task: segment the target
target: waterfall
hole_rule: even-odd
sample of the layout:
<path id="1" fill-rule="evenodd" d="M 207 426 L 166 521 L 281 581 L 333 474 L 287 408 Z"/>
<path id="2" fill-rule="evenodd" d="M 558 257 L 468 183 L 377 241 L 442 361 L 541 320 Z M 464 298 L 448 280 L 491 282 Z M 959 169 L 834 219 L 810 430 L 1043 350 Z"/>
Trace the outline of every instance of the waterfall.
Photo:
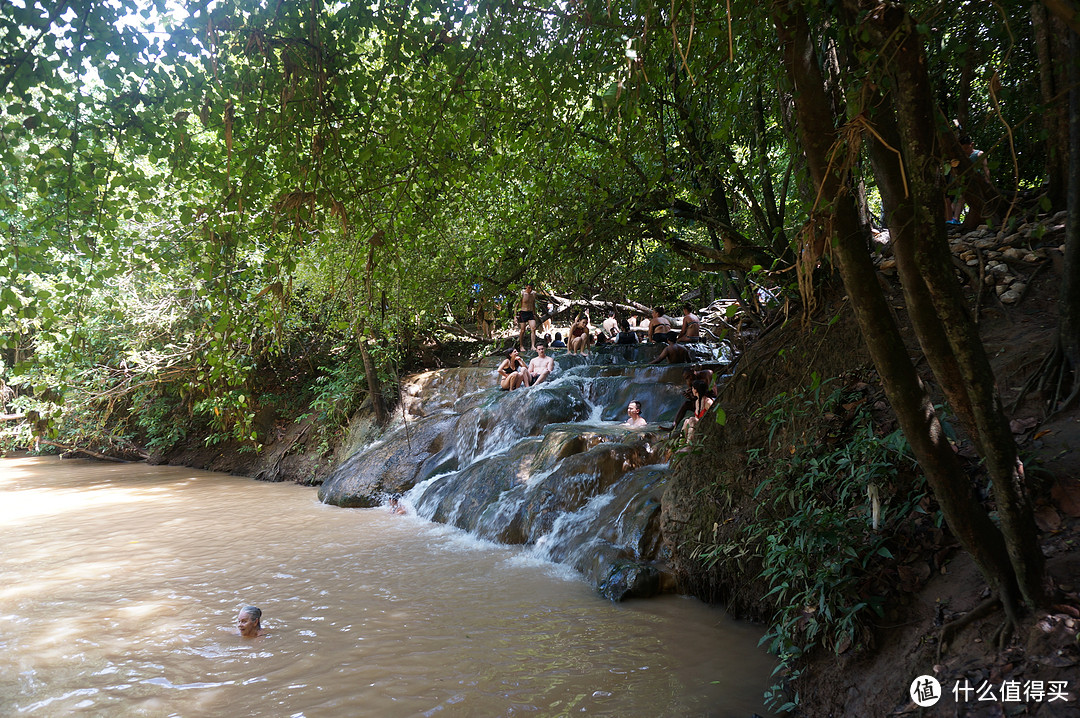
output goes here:
<path id="1" fill-rule="evenodd" d="M 571 566 L 612 600 L 659 593 L 664 570 L 659 514 L 668 472 L 661 422 L 671 422 L 683 401 L 682 365 L 644 365 L 659 352 L 651 345 L 597 347 L 587 356 L 553 353 L 557 369 L 546 382 L 508 392 L 498 389 L 497 358 L 490 358 L 478 367 L 429 371 L 412 377 L 403 387 L 404 418 L 377 443 L 359 450 L 336 469 L 319 490 L 320 500 L 341 506 L 372 507 L 396 495 L 421 518 L 456 526 L 489 541 L 520 545 L 533 557 Z M 624 426 L 629 401 L 640 401 L 649 426 L 636 431 Z M 695 357 L 716 369 L 724 364 L 709 345 L 689 345 Z"/>

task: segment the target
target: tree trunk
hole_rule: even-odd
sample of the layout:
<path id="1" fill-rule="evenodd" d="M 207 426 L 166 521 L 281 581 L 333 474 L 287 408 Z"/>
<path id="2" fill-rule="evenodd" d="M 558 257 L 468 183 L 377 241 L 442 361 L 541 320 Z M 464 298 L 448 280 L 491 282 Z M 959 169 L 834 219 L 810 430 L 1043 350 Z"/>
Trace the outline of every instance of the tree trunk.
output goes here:
<path id="1" fill-rule="evenodd" d="M 992 481 L 1001 527 L 1020 589 L 1031 606 L 1040 606 L 1045 599 L 1044 564 L 1022 466 L 998 395 L 989 361 L 952 267 L 944 225 L 939 208 L 943 191 L 939 155 L 935 150 L 935 112 L 924 50 L 913 19 L 902 6 L 892 5 L 885 9 L 870 9 L 858 29 L 879 41 L 878 56 L 893 58 L 884 68 L 892 81 L 892 97 L 909 189 L 908 198 L 896 198 L 909 207 L 909 221 L 895 227 L 894 244 L 897 248 L 898 266 L 904 286 L 913 285 L 921 295 L 923 285 L 932 306 L 919 306 L 919 320 L 912 320 L 921 341 L 925 332 L 934 351 L 947 351 L 951 358 L 935 357 L 935 366 L 945 366 L 945 375 L 936 375 L 952 406 L 961 406 L 984 459 Z M 851 11 L 868 10 L 862 0 L 848 0 Z M 947 338 L 947 347 L 941 347 L 941 334 Z M 909 261 L 900 262 L 900 254 L 907 254 Z"/>
<path id="2" fill-rule="evenodd" d="M 357 344 L 360 351 L 370 398 L 375 415 L 377 423 L 383 424 L 388 420 L 389 416 L 384 394 L 375 364 L 367 348 L 368 337 L 364 336 L 366 322 L 363 318 L 359 320 L 357 331 Z"/>
<path id="3" fill-rule="evenodd" d="M 1080 57 L 1080 36 L 1070 31 L 1069 44 L 1070 49 L 1069 134 L 1068 190 L 1067 195 L 1068 213 L 1066 223 L 1065 251 L 1059 300 L 1058 331 L 1051 351 L 1022 389 L 1018 402 L 1032 387 L 1041 390 L 1047 415 L 1067 409 L 1080 397 L 1080 68 L 1076 65 Z"/>
<path id="4" fill-rule="evenodd" d="M 1059 408 L 1064 409 L 1073 403 L 1080 392 L 1080 300 L 1080 68 L 1076 65 L 1080 59 L 1080 34 L 1069 32 L 1069 61 L 1070 75 L 1069 110 L 1068 207 L 1063 273 L 1059 306 L 1058 344 L 1066 361 L 1067 386 L 1072 386 L 1072 392 L 1066 391 Z"/>
<path id="5" fill-rule="evenodd" d="M 798 3 L 774 0 L 773 15 L 784 51 L 784 63 L 795 89 L 795 104 L 807 162 L 820 196 L 827 207 L 821 216 L 823 228 L 831 234 L 846 289 L 862 333 L 901 426 L 955 536 L 976 561 L 989 584 L 997 591 L 1009 615 L 1015 619 L 1019 599 L 1015 574 L 1010 563 L 1004 539 L 976 499 L 941 428 L 929 396 L 909 358 L 867 252 L 868 231 L 860 222 L 846 182 L 830 170 L 829 153 L 836 138 L 834 119 L 826 96 L 806 16 Z"/>
<path id="6" fill-rule="evenodd" d="M 1068 119 L 1066 111 L 1068 101 L 1065 68 L 1067 56 L 1061 54 L 1067 41 L 1056 37 L 1059 33 L 1063 36 L 1069 33 L 1063 22 L 1049 14 L 1042 2 L 1034 2 L 1031 8 L 1031 15 L 1039 67 L 1040 93 L 1043 107 L 1042 120 L 1045 133 L 1045 170 L 1048 181 L 1047 194 L 1052 206 L 1057 209 L 1065 206 L 1068 181 L 1067 151 L 1068 145 Z"/>

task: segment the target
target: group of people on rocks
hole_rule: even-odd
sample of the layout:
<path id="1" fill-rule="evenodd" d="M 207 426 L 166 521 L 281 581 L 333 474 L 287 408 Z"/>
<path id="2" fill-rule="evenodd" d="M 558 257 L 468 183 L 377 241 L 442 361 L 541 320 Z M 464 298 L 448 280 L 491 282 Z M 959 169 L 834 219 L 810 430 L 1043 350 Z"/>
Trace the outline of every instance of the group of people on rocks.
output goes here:
<path id="1" fill-rule="evenodd" d="M 701 321 L 688 303 L 682 306 L 682 320 L 678 333 L 674 328 L 674 321 L 667 316 L 664 306 L 657 306 L 652 309 L 646 329 L 635 331 L 627 319 L 617 320 L 615 309 L 608 309 L 599 331 L 593 336 L 587 312 L 578 313 L 571 325 L 564 340 L 561 332 L 555 332 L 553 342 L 545 335 L 544 342 L 555 348 L 567 347 L 569 354 L 584 354 L 592 345 L 609 344 L 635 344 L 645 340 L 660 344 L 671 342 L 685 343 L 699 341 L 701 333 Z M 519 331 L 517 344 L 519 352 L 525 352 L 525 333 L 530 335 L 532 352 L 537 349 L 537 314 L 536 309 L 537 293 L 533 284 L 529 283 L 523 288 L 516 319 Z M 668 359 L 673 363 L 686 360 L 677 358 L 683 354 L 675 351 L 676 359 Z M 645 335 L 640 338 L 638 331 Z"/>
<path id="2" fill-rule="evenodd" d="M 505 390 L 512 390 L 522 386 L 528 387 L 541 382 L 548 378 L 554 369 L 554 358 L 547 355 L 545 343 L 541 343 L 536 346 L 537 355 L 526 365 L 516 347 L 507 350 L 506 357 L 500 364 L 497 370 L 500 378 L 500 387 Z"/>
<path id="3" fill-rule="evenodd" d="M 669 364 L 683 364 L 691 362 L 691 356 L 684 344 L 701 340 L 701 321 L 688 303 L 682 306 L 682 321 L 677 332 L 671 318 L 667 316 L 663 306 L 654 306 L 642 339 L 625 318 L 618 320 L 614 309 L 608 309 L 599 331 L 593 339 L 587 313 L 579 313 L 568 331 L 565 343 L 560 332 L 556 332 L 552 342 L 548 335 L 537 341 L 536 290 L 530 282 L 523 288 L 517 318 L 519 332 L 517 345 L 507 351 L 497 369 L 501 389 L 509 390 L 536 385 L 548 379 L 555 367 L 554 358 L 547 354 L 548 344 L 553 348 L 566 348 L 568 354 L 585 354 L 593 344 L 636 344 L 646 340 L 663 346 L 663 350 L 650 364 L 657 364 L 666 360 Z M 714 374 L 712 369 L 688 367 L 682 372 L 686 387 L 683 392 L 684 400 L 671 427 L 661 427 L 669 431 L 681 426 L 688 439 L 692 437 L 696 425 L 712 405 L 715 396 L 710 388 Z M 642 415 L 643 405 L 639 400 L 633 400 L 628 404 L 626 426 L 634 428 L 647 426 L 648 422 Z M 530 333 L 535 357 L 526 364 L 520 354 L 525 351 L 524 341 L 526 332 Z"/>

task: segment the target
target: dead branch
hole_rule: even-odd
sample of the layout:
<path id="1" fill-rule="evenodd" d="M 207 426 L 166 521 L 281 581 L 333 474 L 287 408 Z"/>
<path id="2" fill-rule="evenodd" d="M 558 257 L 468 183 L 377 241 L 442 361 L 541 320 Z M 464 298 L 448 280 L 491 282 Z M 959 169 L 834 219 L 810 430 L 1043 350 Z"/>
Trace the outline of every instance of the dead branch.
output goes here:
<path id="1" fill-rule="evenodd" d="M 139 463 L 132 461 L 110 456 L 81 447 L 74 447 L 62 444 L 51 440 L 38 438 L 38 443 L 53 446 L 69 453 L 80 453 L 102 460 L 120 463 Z M 132 452 L 140 456 L 144 459 L 148 458 L 148 454 L 137 450 Z"/>

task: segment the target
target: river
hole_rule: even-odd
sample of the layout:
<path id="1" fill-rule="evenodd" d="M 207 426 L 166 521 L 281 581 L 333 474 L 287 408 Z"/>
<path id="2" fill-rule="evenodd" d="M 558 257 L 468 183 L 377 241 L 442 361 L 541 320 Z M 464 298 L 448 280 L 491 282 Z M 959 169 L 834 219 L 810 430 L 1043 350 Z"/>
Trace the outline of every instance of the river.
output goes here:
<path id="1" fill-rule="evenodd" d="M 676 595 L 614 605 L 566 569 L 508 547 L 476 541 L 459 530 L 378 509 L 342 509 L 318 503 L 313 489 L 181 468 L 19 456 L 0 461 L 0 716 L 277 716 L 299 718 L 370 716 L 727 716 L 745 718 L 759 712 L 773 662 L 757 645 L 761 629 L 733 621 L 717 609 Z M 262 607 L 267 635 L 249 640 L 235 635 L 234 617 L 243 603 Z"/>

